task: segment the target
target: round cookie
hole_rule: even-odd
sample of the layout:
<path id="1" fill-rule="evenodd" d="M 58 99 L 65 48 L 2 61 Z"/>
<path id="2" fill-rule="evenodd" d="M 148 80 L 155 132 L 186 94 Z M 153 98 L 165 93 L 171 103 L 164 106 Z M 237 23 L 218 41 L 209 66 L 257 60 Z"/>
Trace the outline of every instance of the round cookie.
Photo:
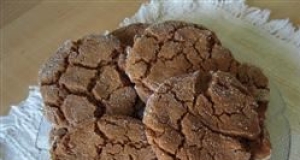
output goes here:
<path id="1" fill-rule="evenodd" d="M 87 120 L 94 117 L 100 117 L 104 113 L 111 114 L 130 115 L 134 114 L 136 98 L 137 98 L 136 93 L 129 80 L 123 71 L 118 65 L 118 57 L 124 53 L 120 43 L 114 36 L 94 35 L 89 35 L 84 37 L 76 42 L 66 41 L 48 61 L 43 66 L 39 74 L 42 95 L 46 106 L 46 115 L 51 122 L 57 125 L 67 125 L 74 126 Z"/>
<path id="2" fill-rule="evenodd" d="M 127 46 L 132 46 L 134 42 L 135 37 L 141 35 L 144 31 L 149 25 L 150 24 L 144 23 L 133 23 L 115 30 L 110 33 L 110 35 L 112 35 L 118 38 L 122 44 L 122 45 Z"/>
<path id="3" fill-rule="evenodd" d="M 99 119 L 95 121 L 91 121 L 82 126 L 68 132 L 64 131 L 57 135 L 55 135 L 53 146 L 51 150 L 52 159 L 55 160 L 115 160 L 157 160 L 151 148 L 146 139 L 144 131 L 144 125 L 138 120 L 129 117 L 123 116 L 117 116 L 113 115 L 111 116 L 105 115 Z"/>
<path id="4" fill-rule="evenodd" d="M 196 160 L 200 159 L 215 160 L 249 160 L 252 155 L 252 150 L 248 142 L 256 140 L 260 138 L 261 132 L 258 115 L 255 109 L 257 104 L 253 96 L 249 92 L 232 74 L 219 71 L 208 74 L 204 72 L 194 72 L 196 73 L 171 78 L 162 83 L 156 92 L 148 99 L 146 109 L 144 113 L 143 123 L 146 125 L 146 132 L 147 138 L 158 158 L 162 160 L 188 160 Z"/>
<path id="5" fill-rule="evenodd" d="M 258 101 L 266 102 L 269 93 L 268 84 L 268 80 L 264 74 L 256 67 L 245 64 L 241 64 L 235 60 L 233 56 L 229 50 L 221 45 L 221 43 L 217 37 L 213 32 L 202 26 L 194 24 L 178 21 L 167 21 L 165 22 L 151 25 L 146 29 L 142 35 L 136 38 L 134 44 L 127 57 L 125 70 L 132 82 L 134 82 L 136 90 L 141 99 L 145 102 L 148 98 L 158 87 L 162 82 L 170 77 L 179 76 L 183 74 L 201 70 L 206 72 L 219 70 L 229 72 L 237 76 L 240 81 L 249 88 L 251 93 L 256 96 Z M 265 108 L 263 103 L 261 109 Z"/>
<path id="6" fill-rule="evenodd" d="M 218 68 L 221 70 L 227 70 L 230 66 L 232 58 L 230 53 L 224 48 L 221 45 L 215 34 L 211 31 L 202 26 L 178 21 L 167 21 L 165 22 L 151 25 L 145 30 L 144 34 L 136 38 L 132 48 L 127 56 L 126 65 L 126 72 L 131 80 L 136 84 L 136 91 L 145 102 L 149 95 L 158 88 L 158 87 L 165 79 L 201 69 L 204 70 L 213 70 L 213 67 Z M 214 58 L 220 61 L 216 67 L 212 59 Z M 216 56 L 212 56 L 213 53 Z"/>

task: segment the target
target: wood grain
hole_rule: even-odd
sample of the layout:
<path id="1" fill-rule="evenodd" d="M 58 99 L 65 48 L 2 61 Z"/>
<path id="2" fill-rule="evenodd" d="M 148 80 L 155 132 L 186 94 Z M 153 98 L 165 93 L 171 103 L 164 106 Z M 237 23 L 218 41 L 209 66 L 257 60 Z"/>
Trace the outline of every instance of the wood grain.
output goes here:
<path id="1" fill-rule="evenodd" d="M 11 22 L 17 18 L 21 15 L 28 11 L 39 3 L 42 0 L 31 0 L 27 1 L 21 0 L 0 0 L 0 2 L 2 18 L 0 22 L 0 27 L 1 27 Z"/>

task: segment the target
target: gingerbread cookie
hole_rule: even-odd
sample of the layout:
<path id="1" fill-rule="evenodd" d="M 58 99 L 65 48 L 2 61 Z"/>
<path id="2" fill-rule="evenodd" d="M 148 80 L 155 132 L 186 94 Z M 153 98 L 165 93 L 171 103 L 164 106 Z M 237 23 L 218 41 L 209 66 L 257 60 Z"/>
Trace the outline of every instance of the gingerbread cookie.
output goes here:
<path id="1" fill-rule="evenodd" d="M 124 160 L 156 160 L 154 153 L 151 148 L 146 139 L 144 131 L 144 125 L 138 120 L 129 117 L 123 116 L 113 116 L 105 115 L 98 120 L 89 122 L 82 126 L 68 132 L 60 131 L 60 134 L 54 135 L 54 143 L 51 152 L 53 160 Z"/>
<path id="2" fill-rule="evenodd" d="M 248 160 L 255 154 L 248 143 L 260 139 L 261 131 L 258 114 L 255 109 L 257 106 L 255 99 L 249 92 L 232 74 L 219 71 L 208 74 L 204 72 L 196 72 L 192 74 L 171 78 L 165 81 L 152 96 L 148 99 L 143 121 L 146 126 L 146 131 L 147 137 L 156 154 L 159 159 L 178 159 L 183 160 L 187 159 L 192 160 L 204 159 L 223 160 L 231 159 L 242 160 Z M 256 148 L 262 146 L 255 146 Z"/>
<path id="3" fill-rule="evenodd" d="M 136 101 L 136 93 L 129 80 L 123 71 L 118 65 L 118 57 L 123 54 L 123 50 L 119 41 L 114 36 L 94 35 L 90 35 L 84 37 L 76 42 L 66 41 L 50 59 L 43 66 L 39 75 L 41 86 L 41 91 L 46 107 L 46 114 L 50 121 L 57 125 L 69 125 L 74 126 L 84 121 L 94 117 L 100 117 L 104 113 L 110 114 L 133 115 L 135 110 L 134 106 Z"/>

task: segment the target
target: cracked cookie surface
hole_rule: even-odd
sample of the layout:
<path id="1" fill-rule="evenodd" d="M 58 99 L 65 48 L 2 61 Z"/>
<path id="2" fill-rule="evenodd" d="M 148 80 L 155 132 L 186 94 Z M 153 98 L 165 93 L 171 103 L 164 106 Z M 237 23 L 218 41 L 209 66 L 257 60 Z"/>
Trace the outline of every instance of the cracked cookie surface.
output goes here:
<path id="1" fill-rule="evenodd" d="M 136 85 L 136 89 L 141 98 L 145 101 L 152 92 L 157 89 L 160 83 L 169 78 L 174 76 L 178 76 L 182 74 L 189 73 L 200 69 L 207 70 L 214 70 L 212 65 L 216 65 L 212 61 L 213 58 L 223 60 L 225 60 L 217 64 L 219 69 L 227 70 L 232 59 L 230 54 L 219 54 L 221 51 L 226 49 L 220 46 L 220 42 L 214 33 L 202 26 L 183 22 L 173 21 L 168 21 L 166 22 L 152 25 L 145 30 L 143 35 L 135 39 L 134 44 L 127 57 L 125 70 L 129 77 Z M 211 57 L 213 52 L 215 56 Z"/>
<path id="2" fill-rule="evenodd" d="M 222 46 L 220 41 L 214 33 L 203 26 L 179 21 L 167 21 L 165 22 L 151 25 L 146 29 L 142 35 L 136 38 L 134 44 L 127 57 L 125 70 L 129 77 L 135 84 L 135 89 L 143 101 L 146 102 L 147 98 L 153 93 L 163 81 L 171 77 L 178 76 L 182 74 L 191 73 L 195 71 L 200 70 L 207 72 L 220 70 L 221 71 L 230 72 L 236 76 L 241 82 L 249 88 L 251 93 L 256 96 L 256 100 L 263 103 L 258 104 L 262 111 L 266 109 L 269 93 L 268 84 L 268 80 L 259 68 L 245 64 L 241 64 L 235 60 L 230 50 Z"/>
<path id="3" fill-rule="evenodd" d="M 183 76 L 170 78 L 163 83 L 153 95 L 149 98 L 145 112 L 143 122 L 146 126 L 146 132 L 148 140 L 159 159 L 178 159 L 182 160 L 189 159 L 189 160 L 202 158 L 216 160 L 225 160 L 229 159 L 244 160 L 251 158 L 251 149 L 248 144 L 242 141 L 250 141 L 258 139 L 261 131 L 257 112 L 255 110 L 256 102 L 249 92 L 232 74 L 219 71 L 208 74 L 204 72 L 197 72 Z"/>
<path id="4" fill-rule="evenodd" d="M 136 119 L 125 116 L 105 115 L 97 120 L 89 122 L 80 127 L 78 127 L 74 130 L 57 132 L 54 136 L 54 143 L 51 152 L 53 160 L 124 160 L 156 160 L 156 157 L 150 146 L 147 141 L 144 130 L 144 126 L 141 121 Z"/>
<path id="5" fill-rule="evenodd" d="M 57 125 L 69 125 L 74 126 L 87 120 L 94 117 L 101 117 L 102 113 L 110 114 L 133 115 L 135 110 L 134 106 L 137 97 L 136 93 L 129 80 L 123 71 L 118 65 L 118 57 L 124 54 L 120 43 L 114 36 L 94 35 L 89 35 L 84 37 L 76 42 L 66 41 L 48 61 L 43 66 L 40 72 L 39 77 L 41 85 L 41 91 L 45 104 L 46 115 L 51 122 Z"/>

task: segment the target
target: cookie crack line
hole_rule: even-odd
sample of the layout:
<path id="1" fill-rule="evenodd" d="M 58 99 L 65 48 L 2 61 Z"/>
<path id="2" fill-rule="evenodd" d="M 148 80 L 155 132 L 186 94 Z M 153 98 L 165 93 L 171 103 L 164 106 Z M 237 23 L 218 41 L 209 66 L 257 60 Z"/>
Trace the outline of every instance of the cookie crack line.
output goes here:
<path id="1" fill-rule="evenodd" d="M 235 113 L 228 113 L 223 111 L 221 114 L 217 114 L 214 107 L 213 106 L 217 105 L 212 100 L 210 95 L 209 94 L 205 94 L 206 99 L 212 104 L 211 110 L 212 108 L 213 112 L 213 116 L 217 118 L 218 120 L 216 124 L 218 129 L 216 129 L 210 125 L 207 124 L 203 119 L 204 118 L 200 118 L 202 124 L 208 128 L 213 132 L 224 136 L 233 137 L 238 137 L 240 136 L 236 135 L 237 133 L 238 135 L 239 131 L 229 131 L 232 133 L 228 133 L 224 131 L 218 131 L 219 129 L 224 130 L 219 127 L 220 125 L 219 123 L 223 123 L 221 125 L 224 125 L 223 120 L 219 118 L 222 117 L 224 115 L 226 115 L 230 117 L 235 116 L 233 115 L 238 115 L 242 114 L 246 116 L 249 119 L 248 117 L 243 111 Z M 244 137 L 244 138 L 249 139 L 248 137 Z M 200 115 L 199 115 L 200 117 L 202 116 Z M 254 138 L 249 138 L 252 139 Z M 191 114 L 193 114 L 192 112 Z M 197 116 L 196 114 L 195 116 Z"/>
<path id="2" fill-rule="evenodd" d="M 84 153 L 88 155 L 82 155 L 82 157 L 99 158 L 103 158 L 107 155 L 118 156 L 122 156 L 125 152 L 127 156 L 139 156 L 138 154 L 143 153 L 142 151 L 136 155 L 135 152 L 127 152 L 128 147 L 133 148 L 137 151 L 144 148 L 150 147 L 145 144 L 141 145 L 138 143 L 131 143 L 130 141 L 126 142 L 118 141 L 121 140 L 123 135 L 115 135 L 118 137 L 113 138 L 109 137 L 112 135 L 105 135 L 106 132 L 111 133 L 115 132 L 110 129 L 115 129 L 109 127 L 101 126 L 105 128 L 100 128 L 99 125 L 104 125 L 98 123 L 105 123 L 111 120 L 106 120 L 106 118 L 114 121 L 118 121 L 115 126 L 117 130 L 127 126 L 121 121 L 130 121 L 134 120 L 132 123 L 142 126 L 142 124 L 138 123 L 137 124 L 134 119 L 124 116 L 118 117 L 120 116 L 106 116 L 104 117 L 89 123 L 68 133 L 57 139 L 59 141 L 55 141 L 56 147 L 55 146 L 51 149 L 54 151 L 63 149 L 67 152 L 64 156 L 71 155 L 69 156 L 80 154 L 81 152 L 78 147 L 83 147 L 88 143 L 85 141 L 90 141 L 89 136 L 83 136 L 82 133 L 91 134 L 90 136 L 96 134 L 97 137 L 99 137 L 93 144 L 89 144 L 92 149 L 92 146 L 97 154 L 92 154 Z M 116 152 L 109 147 L 113 146 L 117 146 L 121 147 L 122 151 Z M 59 156 L 61 153 L 60 151 L 54 152 L 55 156 Z M 57 148 L 58 144 L 61 147 Z M 137 131 L 143 131 L 138 129 Z M 80 156 L 75 158 L 80 158 L 81 154 Z M 129 134 L 128 132 L 124 134 Z"/>
<path id="3" fill-rule="evenodd" d="M 179 128 L 180 133 L 182 137 L 183 137 L 181 142 L 175 151 L 175 155 L 177 155 L 180 149 L 184 147 L 184 144 L 186 144 L 186 135 L 183 133 L 182 128 L 183 124 L 182 126 L 182 121 L 187 114 L 189 113 L 188 110 L 178 119 L 177 124 L 177 125 Z"/>
<path id="4" fill-rule="evenodd" d="M 204 83 L 207 83 L 207 87 L 203 86 L 202 81 L 198 81 L 200 75 L 205 77 L 205 75 L 193 73 L 182 76 L 176 77 L 166 81 L 160 85 L 157 91 L 148 99 L 144 123 L 146 126 L 148 131 L 147 133 L 151 144 L 159 149 L 154 150 L 158 155 L 163 157 L 162 153 L 168 153 L 169 158 L 173 157 L 172 159 L 178 158 L 180 159 L 187 156 L 191 144 L 193 144 L 191 137 L 187 137 L 186 133 L 190 132 L 184 123 L 191 123 L 188 121 L 195 121 L 195 119 L 185 118 L 188 115 L 197 118 L 199 126 L 192 123 L 187 125 L 189 125 L 197 131 L 202 130 L 204 135 L 198 137 L 200 148 L 197 144 L 195 150 L 196 150 L 205 156 L 209 156 L 213 159 L 219 159 L 218 154 L 207 150 L 203 150 L 203 147 L 217 147 L 212 144 L 207 144 L 212 140 L 206 141 L 204 136 L 218 136 L 221 141 L 221 148 L 228 143 L 233 143 L 237 148 L 228 149 L 238 155 L 252 156 L 251 155 L 248 144 L 240 141 L 240 139 L 251 142 L 256 140 L 246 136 L 247 133 L 237 128 L 234 122 L 231 129 L 229 126 L 229 131 L 227 132 L 215 128 L 210 125 L 210 122 L 206 122 L 198 113 L 197 108 L 204 104 L 198 104 L 199 100 L 199 96 L 203 96 L 210 105 L 213 115 L 219 119 L 217 124 L 221 125 L 222 115 L 229 115 L 229 117 L 237 115 L 246 115 L 244 111 L 248 104 L 251 106 L 251 101 L 240 101 L 237 99 L 238 110 L 231 112 L 231 108 L 220 110 L 220 116 L 218 110 L 215 109 L 215 106 L 220 105 L 217 99 L 216 102 L 210 94 L 209 89 L 215 87 L 209 84 L 215 84 L 219 85 L 218 79 L 214 78 L 214 73 L 210 73 L 211 77 Z M 251 95 L 244 94 L 241 90 L 244 90 L 238 84 L 232 85 L 230 84 L 236 82 L 228 77 L 225 82 L 220 83 L 222 88 L 227 88 L 228 92 L 233 90 L 231 94 L 235 95 L 235 91 L 243 97 L 240 98 L 246 97 Z M 160 107 L 165 107 L 167 115 L 161 114 L 159 111 Z M 192 94 L 193 97 L 188 99 L 183 96 L 184 94 L 188 95 Z M 215 73 L 222 77 L 224 72 L 219 71 Z M 187 88 L 182 88 L 179 90 L 175 90 L 182 86 L 184 83 Z M 167 136 L 174 136 L 177 140 L 171 138 L 167 138 Z M 218 95 L 218 89 L 212 94 Z M 243 125 L 248 126 L 247 122 Z M 253 118 L 246 116 L 248 119 Z M 175 106 L 179 108 L 171 108 Z M 184 106 L 184 110 L 180 108 Z M 226 154 L 224 156 L 231 156 Z M 243 105 L 240 108 L 239 105 Z"/>
<path id="5" fill-rule="evenodd" d="M 44 68 L 40 71 L 41 86 L 46 88 L 42 95 L 46 104 L 56 105 L 59 112 L 67 121 L 74 123 L 74 126 L 80 123 L 79 121 L 93 117 L 99 118 L 106 112 L 118 114 L 131 115 L 135 111 L 132 109 L 136 99 L 136 93 L 133 88 L 133 85 L 128 78 L 119 62 L 120 55 L 124 54 L 119 42 L 115 37 L 108 37 L 104 35 L 90 35 L 82 38 L 75 42 L 68 41 L 60 47 L 60 49 L 44 64 Z M 60 121 L 48 118 L 56 127 L 60 127 Z M 124 107 L 117 106 L 118 101 L 124 102 Z M 85 98 L 87 102 L 78 100 L 79 97 Z M 78 101 L 71 102 L 71 98 L 76 98 Z M 84 110 L 84 105 L 92 107 Z M 79 112 L 74 112 L 74 110 L 78 110 Z M 66 102 L 67 97 L 70 99 Z M 119 97 L 123 95 L 126 97 Z M 102 70 L 104 75 L 102 76 Z"/>
<path id="6" fill-rule="evenodd" d="M 43 83 L 43 81 L 41 81 L 41 86 L 52 85 L 57 85 L 59 89 L 60 88 L 62 88 L 66 89 L 58 83 L 63 73 L 64 74 L 66 72 L 68 65 L 69 67 L 69 63 L 68 59 L 71 52 L 76 50 L 77 48 L 74 43 L 75 42 L 71 42 L 73 46 L 72 46 L 70 51 L 68 52 L 66 57 L 63 58 L 64 62 L 63 69 L 62 71 L 58 71 L 58 73 L 56 81 L 55 81 L 51 83 Z M 59 117 L 63 119 L 64 121 L 68 121 L 67 120 L 65 116 L 62 111 L 60 106 L 55 106 L 57 105 L 50 104 L 50 107 L 53 107 L 57 109 L 59 113 Z M 65 98 L 63 97 L 59 97 L 60 103 L 61 106 L 61 102 L 62 104 Z M 60 53 L 56 53 L 54 54 L 58 54 Z M 66 91 L 69 93 L 67 89 Z"/>
<path id="7" fill-rule="evenodd" d="M 213 134 L 217 134 L 227 137 L 236 138 L 240 137 L 238 136 L 232 135 L 223 133 L 215 130 L 208 125 L 204 122 L 203 122 L 201 118 L 199 118 L 201 124 L 210 130 L 210 132 L 215 133 Z M 181 122 L 186 115 L 189 114 L 193 115 L 194 116 L 198 116 L 194 114 L 193 111 L 190 110 L 189 107 L 186 107 L 187 110 L 182 116 L 179 120 L 180 120 L 180 125 L 179 125 L 181 128 L 179 130 L 182 136 L 183 135 L 185 137 L 185 133 L 184 135 L 182 131 L 182 126 Z M 213 101 L 212 101 L 210 96 L 208 95 L 205 95 L 209 97 L 206 97 L 210 102 L 212 105 L 213 110 L 215 110 L 213 106 L 215 105 Z M 201 95 L 196 93 L 194 98 L 192 99 L 194 99 L 193 104 L 194 105 L 193 108 L 195 108 L 197 96 Z M 222 115 L 218 116 L 216 113 L 215 115 L 222 123 L 222 120 L 218 118 Z M 173 92 L 172 93 L 172 88 L 170 91 L 171 91 L 170 93 L 177 95 Z M 200 141 L 203 141 L 204 137 L 205 136 L 202 136 L 202 140 Z M 221 114 L 229 114 L 225 112 L 224 112 Z M 183 140 L 183 142 L 185 142 L 185 138 Z M 180 101 L 182 102 L 180 103 L 186 103 L 184 102 Z M 228 115 L 232 115 L 234 114 L 230 114 Z M 214 157 L 213 155 L 210 156 Z M 199 148 L 198 146 L 197 148 Z M 210 153 L 209 151 L 208 153 Z"/>
<path id="8" fill-rule="evenodd" d="M 81 97 L 87 98 L 88 102 L 92 104 L 97 107 L 99 107 L 103 109 L 104 109 L 102 102 L 97 100 L 94 96 L 94 95 L 90 93 L 80 92 L 80 91 L 78 92 L 70 91 L 66 86 L 62 84 L 61 87 L 63 87 L 68 93 L 67 97 L 69 95 L 73 95 Z"/>

